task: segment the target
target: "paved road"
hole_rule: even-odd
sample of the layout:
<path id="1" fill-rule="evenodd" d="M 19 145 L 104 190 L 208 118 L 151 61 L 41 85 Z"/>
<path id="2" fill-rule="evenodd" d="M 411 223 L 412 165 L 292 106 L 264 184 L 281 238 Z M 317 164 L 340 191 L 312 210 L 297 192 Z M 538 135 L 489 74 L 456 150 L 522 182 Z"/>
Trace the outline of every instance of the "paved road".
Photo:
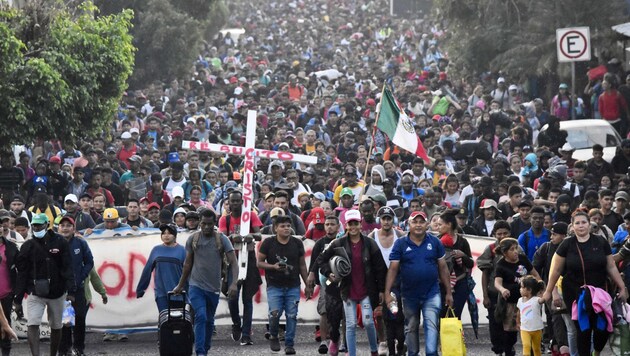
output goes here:
<path id="1" fill-rule="evenodd" d="M 127 342 L 103 342 L 101 333 L 95 332 L 88 334 L 86 351 L 88 355 L 154 356 L 158 354 L 155 333 L 131 334 Z M 255 324 L 253 337 L 254 345 L 250 346 L 241 346 L 230 339 L 230 326 L 218 326 L 218 334 L 213 340 L 213 346 L 210 355 L 273 355 L 268 346 L 268 342 L 264 339 L 264 326 Z M 489 337 L 486 329 L 480 330 L 479 339 L 475 339 L 472 329 L 467 329 L 465 333 L 468 356 L 491 356 Z M 313 336 L 314 326 L 299 325 L 298 330 L 296 349 L 298 355 L 318 355 L 317 350 L 318 344 L 314 340 Z M 365 332 L 358 330 L 359 356 L 369 355 L 369 349 Z M 28 345 L 25 340 L 20 340 L 13 348 L 13 355 L 29 355 Z M 42 343 L 42 355 L 48 355 L 48 343 Z M 601 355 L 606 356 L 612 355 L 608 349 Z M 518 355 L 520 355 L 520 344 L 517 344 Z"/>

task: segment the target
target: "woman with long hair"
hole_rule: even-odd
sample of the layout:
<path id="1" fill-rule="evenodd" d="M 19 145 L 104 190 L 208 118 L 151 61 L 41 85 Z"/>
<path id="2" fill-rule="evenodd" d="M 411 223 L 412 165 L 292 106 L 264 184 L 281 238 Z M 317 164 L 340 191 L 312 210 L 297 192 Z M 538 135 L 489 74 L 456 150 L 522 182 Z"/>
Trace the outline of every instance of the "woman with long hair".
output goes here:
<path id="1" fill-rule="evenodd" d="M 591 226 L 588 214 L 582 211 L 576 211 L 572 217 L 571 224 L 573 231 L 573 235 L 563 240 L 553 257 L 547 288 L 541 299 L 542 303 L 552 299 L 552 291 L 560 276 L 562 276 L 562 298 L 558 294 L 553 295 L 553 305 L 557 307 L 561 306 L 563 300 L 567 307 L 571 306 L 580 299 L 583 286 L 595 287 L 605 291 L 609 277 L 618 290 L 618 296 L 623 300 L 627 300 L 628 294 L 623 281 L 614 261 L 610 245 L 604 238 L 591 233 Z M 580 356 L 589 356 L 594 349 L 593 355 L 598 356 L 607 343 L 612 327 L 601 331 L 597 326 L 597 316 L 590 316 L 585 316 L 590 323 L 582 323 L 578 321 L 574 321 L 577 331 L 577 351 Z M 587 327 L 582 330 L 582 324 Z"/>
<path id="2" fill-rule="evenodd" d="M 474 265 L 470 246 L 467 240 L 459 234 L 456 217 L 458 210 L 451 209 L 440 214 L 438 224 L 438 230 L 442 243 L 446 250 L 447 263 L 451 274 L 451 283 L 453 298 L 453 306 L 456 316 L 460 318 L 469 294 L 468 282 L 467 278 Z M 445 309 L 441 312 L 444 316 L 447 310 Z"/>
<path id="3" fill-rule="evenodd" d="M 572 101 L 569 93 L 568 92 L 568 85 L 564 83 L 559 85 L 558 91 L 559 90 L 558 94 L 554 96 L 551 102 L 550 111 L 551 115 L 558 117 L 562 121 L 570 119 L 571 115 L 572 106 Z"/>

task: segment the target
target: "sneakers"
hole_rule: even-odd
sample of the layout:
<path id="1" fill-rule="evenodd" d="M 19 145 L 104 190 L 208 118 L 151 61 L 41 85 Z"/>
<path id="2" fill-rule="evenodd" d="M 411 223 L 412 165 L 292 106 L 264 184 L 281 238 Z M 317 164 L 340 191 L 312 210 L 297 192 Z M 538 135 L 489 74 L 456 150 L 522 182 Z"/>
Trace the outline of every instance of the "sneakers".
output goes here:
<path id="1" fill-rule="evenodd" d="M 285 354 L 288 355 L 295 355 L 296 353 L 295 348 L 291 346 L 287 346 L 286 348 L 285 346 Z"/>
<path id="2" fill-rule="evenodd" d="M 389 350 L 386 342 L 380 342 L 378 346 L 378 355 L 381 356 L 385 356 L 387 355 Z"/>
<path id="3" fill-rule="evenodd" d="M 315 338 L 316 342 L 321 342 L 321 336 L 320 327 L 318 326 L 316 326 L 315 334 Z"/>
<path id="4" fill-rule="evenodd" d="M 103 337 L 103 341 L 105 342 L 116 341 L 118 339 L 117 336 L 117 335 L 109 333 L 105 333 Z"/>
<path id="5" fill-rule="evenodd" d="M 243 346 L 249 345 L 253 345 L 253 341 L 252 341 L 250 336 L 244 335 L 243 335 L 240 340 L 240 345 Z"/>
<path id="6" fill-rule="evenodd" d="M 128 340 L 128 336 L 124 334 L 121 334 L 117 335 L 117 340 L 123 342 L 127 342 Z"/>
<path id="7" fill-rule="evenodd" d="M 325 341 L 322 341 L 318 348 L 318 353 L 321 354 L 326 354 L 328 351 L 328 346 Z"/>
<path id="8" fill-rule="evenodd" d="M 231 336 L 233 341 L 238 341 L 240 340 L 242 335 L 242 331 L 241 326 L 237 325 L 232 325 L 232 331 Z"/>
<path id="9" fill-rule="evenodd" d="M 271 352 L 272 351 L 274 352 L 278 352 L 281 350 L 280 343 L 279 339 L 276 337 L 270 337 L 269 339 Z"/>
<path id="10" fill-rule="evenodd" d="M 371 356 L 379 356 L 379 352 L 377 351 L 372 351 L 371 354 Z"/>

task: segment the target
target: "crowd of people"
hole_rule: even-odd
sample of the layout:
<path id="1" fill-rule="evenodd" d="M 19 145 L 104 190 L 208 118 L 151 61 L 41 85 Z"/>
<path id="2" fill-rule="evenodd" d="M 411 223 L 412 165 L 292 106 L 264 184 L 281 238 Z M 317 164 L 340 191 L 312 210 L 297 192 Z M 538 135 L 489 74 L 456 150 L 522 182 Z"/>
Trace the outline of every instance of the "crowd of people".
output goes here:
<path id="1" fill-rule="evenodd" d="M 252 345 L 252 299 L 265 276 L 269 309 L 268 335 L 271 349 L 278 352 L 283 338 L 286 354 L 293 354 L 301 283 L 308 298 L 318 285 L 320 322 L 316 334 L 320 354 L 356 353 L 356 324 L 364 325 L 372 354 L 419 354 L 419 320 L 422 316 L 427 355 L 438 355 L 439 318 L 451 307 L 460 318 L 475 282 L 483 286 L 483 306 L 488 309 L 492 353 L 511 356 L 520 330 L 526 356 L 548 347 L 557 355 L 589 355 L 602 350 L 611 329 L 578 328 L 571 319 L 571 305 L 582 296 L 581 285 L 608 288 L 609 297 L 628 298 L 620 268 L 628 280 L 628 256 L 630 139 L 628 135 L 630 83 L 618 61 L 600 58 L 609 69 L 591 78 L 582 96 L 570 97 L 567 84 L 560 83 L 557 95 L 546 98 L 535 84 L 501 72 L 454 79 L 449 72 L 450 59 L 442 45 L 449 40 L 447 22 L 423 18 L 408 20 L 391 18 L 386 1 L 233 2 L 228 27 L 244 29 L 244 33 L 225 32 L 206 42 L 189 76 L 125 92 L 109 132 L 74 143 L 51 140 L 26 143 L 0 155 L 1 240 L 0 297 L 6 315 L 28 292 L 28 330 L 32 353 L 38 355 L 37 330 L 46 305 L 51 319 L 51 353 L 83 352 L 85 319 L 91 297 L 89 283 L 99 286 L 88 240 L 93 231 L 122 228 L 160 228 L 163 244 L 153 250 L 138 286 L 137 297 L 143 297 L 155 268 L 156 303 L 160 312 L 167 307 L 167 292 L 188 290 L 187 299 L 195 311 L 195 352 L 204 356 L 211 347 L 215 313 L 221 291 L 228 296 L 233 339 L 244 346 Z M 248 110 L 256 110 L 256 148 L 317 156 L 315 165 L 256 157 L 254 200 L 250 231 L 241 232 L 243 156 L 183 149 L 183 140 L 244 146 Z M 610 162 L 603 159 L 604 146 L 592 146 L 592 158 L 580 162 L 559 123 L 573 117 L 606 119 L 624 139 Z M 381 94 L 384 87 L 392 91 L 427 152 L 428 161 L 398 147 L 377 126 Z M 65 299 L 71 299 L 76 313 L 74 345 L 61 319 Z M 475 262 L 467 237 L 471 235 L 496 238 Z M 249 248 L 247 277 L 239 283 L 236 263 L 243 243 Z M 310 265 L 306 266 L 303 238 L 316 241 Z M 546 325 L 524 309 L 546 307 Z M 475 263 L 484 273 L 481 281 L 471 280 Z M 177 234 L 190 232 L 185 246 L 177 245 Z M 42 269 L 40 262 L 53 259 L 56 267 Z M 9 354 L 10 343 L 2 342 L 2 355 Z M 57 244 L 54 254 L 40 246 Z M 280 326 L 282 313 L 287 321 L 282 332 Z M 108 301 L 102 285 L 98 292 Z"/>

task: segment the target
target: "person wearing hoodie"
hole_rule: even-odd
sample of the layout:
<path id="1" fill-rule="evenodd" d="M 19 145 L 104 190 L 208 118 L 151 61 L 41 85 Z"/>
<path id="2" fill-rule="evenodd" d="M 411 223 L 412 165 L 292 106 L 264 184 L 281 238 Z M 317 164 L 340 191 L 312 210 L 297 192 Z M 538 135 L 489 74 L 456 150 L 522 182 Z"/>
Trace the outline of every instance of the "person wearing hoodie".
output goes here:
<path id="1" fill-rule="evenodd" d="M 378 164 L 372 167 L 371 174 L 371 183 L 364 187 L 364 194 L 367 196 L 375 195 L 376 194 L 383 193 L 383 182 L 386 177 L 386 173 L 384 167 Z"/>
<path id="2" fill-rule="evenodd" d="M 536 177 L 532 176 L 539 170 L 537 162 L 537 157 L 535 153 L 530 153 L 525 156 L 524 165 L 521 170 L 520 175 L 524 178 L 529 178 L 529 182 L 533 182 Z M 521 181 L 525 181 L 522 178 Z"/>
<path id="3" fill-rule="evenodd" d="M 554 215 L 554 222 L 562 222 L 570 224 L 571 218 L 571 197 L 566 194 L 561 194 L 558 198 L 556 204 L 556 209 Z"/>

